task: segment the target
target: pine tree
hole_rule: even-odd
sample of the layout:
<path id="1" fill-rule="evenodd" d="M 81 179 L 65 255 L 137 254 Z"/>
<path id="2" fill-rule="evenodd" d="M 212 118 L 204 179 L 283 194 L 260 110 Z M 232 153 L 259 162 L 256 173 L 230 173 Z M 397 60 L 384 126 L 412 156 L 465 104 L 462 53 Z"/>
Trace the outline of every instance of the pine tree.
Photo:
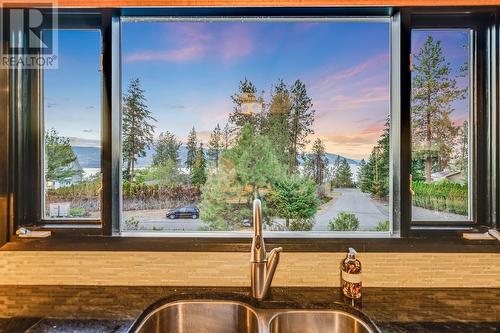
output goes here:
<path id="1" fill-rule="evenodd" d="M 285 218 L 285 226 L 288 231 L 290 224 L 290 219 L 308 219 L 313 218 L 317 211 L 319 204 L 319 200 L 316 194 L 316 187 L 314 182 L 296 175 L 287 175 L 278 179 L 274 182 L 271 190 L 266 196 L 266 202 L 270 208 L 274 209 L 276 213 L 279 217 Z"/>
<path id="2" fill-rule="evenodd" d="M 191 173 L 195 160 L 197 152 L 198 141 L 197 140 L 197 135 L 194 126 L 193 127 L 189 134 L 187 141 L 186 147 L 187 151 L 187 155 L 185 163 L 185 165 L 190 173 Z"/>
<path id="3" fill-rule="evenodd" d="M 317 185 L 323 184 L 325 179 L 326 168 L 328 164 L 328 160 L 326 159 L 325 146 L 320 138 L 317 138 L 313 145 L 311 154 L 307 155 L 306 168 L 308 169 L 308 173 Z"/>
<path id="4" fill-rule="evenodd" d="M 378 141 L 376 146 L 372 149 L 370 156 L 361 173 L 362 177 L 360 180 L 360 186 L 362 191 L 371 193 L 373 197 L 383 198 L 388 195 L 389 187 L 389 147 L 390 141 L 389 133 L 390 129 L 389 118 L 385 124 L 383 133 Z"/>
<path id="5" fill-rule="evenodd" d="M 366 167 L 366 163 L 365 159 L 362 159 L 359 164 L 359 167 L 357 175 L 358 184 L 357 184 L 359 188 L 360 188 L 362 192 L 366 192 L 368 191 L 364 190 L 363 184 L 363 180 L 365 177 Z"/>
<path id="6" fill-rule="evenodd" d="M 412 80 L 411 106 L 412 118 L 412 131 L 413 151 L 424 161 L 425 177 L 427 183 L 431 181 L 432 168 L 434 159 L 438 159 L 438 165 L 441 171 L 447 166 L 451 153 L 451 142 L 456 134 L 456 130 L 450 120 L 450 115 L 453 111 L 452 102 L 464 96 L 465 90 L 458 88 L 456 78 L 452 76 L 451 64 L 445 61 L 440 41 L 435 41 L 432 36 L 428 36 L 423 46 L 415 56 L 414 74 Z"/>
<path id="7" fill-rule="evenodd" d="M 201 141 L 197 150 L 192 170 L 191 179 L 191 184 L 198 187 L 204 185 L 207 179 L 206 170 L 206 160 L 202 142 Z"/>
<path id="8" fill-rule="evenodd" d="M 339 170 L 337 174 L 339 187 L 345 188 L 349 188 L 353 186 L 353 177 L 351 169 L 346 159 L 344 157 L 341 161 L 341 164 Z"/>
<path id="9" fill-rule="evenodd" d="M 44 143 L 45 147 L 46 171 L 45 178 L 49 181 L 61 181 L 74 176 L 77 175 L 78 171 L 72 169 L 71 164 L 78 159 L 70 144 L 69 138 L 61 137 L 56 130 L 52 128 L 45 133 L 45 139 Z"/>
<path id="10" fill-rule="evenodd" d="M 161 133 L 158 139 L 154 144 L 155 148 L 155 153 L 152 163 L 154 167 L 166 165 L 169 160 L 173 161 L 176 165 L 180 162 L 179 155 L 179 150 L 181 146 L 181 142 L 177 140 L 177 139 L 174 135 L 167 131 L 166 133 Z"/>
<path id="11" fill-rule="evenodd" d="M 281 163 L 288 166 L 289 162 L 290 133 L 289 130 L 289 121 L 292 104 L 290 93 L 287 86 L 284 81 L 280 79 L 276 85 L 272 88 L 271 97 L 271 101 L 267 110 L 263 124 L 263 133 L 273 140 L 273 143 L 278 157 Z"/>
<path id="12" fill-rule="evenodd" d="M 231 130 L 237 135 L 247 123 L 255 130 L 259 128 L 262 116 L 261 112 L 246 112 L 242 108 L 243 104 L 250 103 L 254 103 L 261 106 L 263 109 L 264 102 L 262 97 L 257 96 L 257 87 L 246 78 L 244 80 L 239 82 L 238 91 L 231 96 L 234 106 L 232 111 L 229 116 L 229 122 L 232 126 Z"/>
<path id="13" fill-rule="evenodd" d="M 231 201 L 241 193 L 241 186 L 237 180 L 236 171 L 233 163 L 230 159 L 222 157 L 218 168 L 209 173 L 208 178 L 202 189 L 202 193 L 200 205 L 200 217 L 204 224 L 204 229 L 209 230 L 213 230 L 228 231 L 233 230 L 239 227 L 241 223 L 240 216 L 237 212 L 235 206 Z"/>
<path id="14" fill-rule="evenodd" d="M 126 168 L 126 175 L 133 181 L 135 173 L 135 165 L 138 157 L 144 157 L 146 154 L 146 149 L 150 148 L 153 142 L 153 138 L 154 126 L 150 123 L 156 121 L 146 105 L 146 100 L 144 96 L 144 91 L 140 86 L 140 81 L 138 78 L 131 80 L 126 94 L 123 99 L 123 157 Z"/>
<path id="15" fill-rule="evenodd" d="M 338 177 L 342 164 L 342 160 L 340 156 L 338 154 L 337 157 L 334 162 L 333 165 L 332 170 L 333 178 L 331 183 L 333 188 L 337 188 L 341 187 L 339 181 L 339 175 Z"/>
<path id="16" fill-rule="evenodd" d="M 210 139 L 208 146 L 208 156 L 209 162 L 210 160 L 217 169 L 218 167 L 219 161 L 221 153 L 222 147 L 223 149 L 222 135 L 219 124 L 217 124 L 212 133 Z"/>
<path id="17" fill-rule="evenodd" d="M 289 150 L 289 170 L 296 170 L 298 166 L 298 162 L 297 158 L 308 143 L 308 135 L 313 133 L 312 125 L 314 121 L 314 116 L 315 112 L 313 109 L 312 99 L 308 96 L 305 84 L 298 79 L 292 86 L 290 91 L 291 93 L 292 103 L 290 115 L 289 126 L 290 143 Z"/>
<path id="18" fill-rule="evenodd" d="M 250 203 L 252 198 L 258 194 L 258 189 L 267 187 L 276 179 L 282 176 L 284 169 L 277 158 L 272 142 L 268 137 L 256 132 L 250 124 L 246 124 L 242 129 L 241 133 L 234 146 L 227 153 L 228 158 L 234 163 L 238 180 L 242 186 L 251 188 L 251 192 L 248 197 L 248 203 Z"/>
<path id="19" fill-rule="evenodd" d="M 221 146 L 222 150 L 226 150 L 230 148 L 232 141 L 232 139 L 231 130 L 228 123 L 226 123 L 222 132 L 221 137 L 222 135 L 221 142 Z"/>
<path id="20" fill-rule="evenodd" d="M 468 139 L 469 135 L 468 122 L 464 121 L 459 133 L 459 146 L 458 151 L 459 149 L 458 156 L 459 154 L 458 163 L 458 168 L 462 173 L 464 181 L 467 181 L 468 177 L 468 159 L 469 141 Z"/>

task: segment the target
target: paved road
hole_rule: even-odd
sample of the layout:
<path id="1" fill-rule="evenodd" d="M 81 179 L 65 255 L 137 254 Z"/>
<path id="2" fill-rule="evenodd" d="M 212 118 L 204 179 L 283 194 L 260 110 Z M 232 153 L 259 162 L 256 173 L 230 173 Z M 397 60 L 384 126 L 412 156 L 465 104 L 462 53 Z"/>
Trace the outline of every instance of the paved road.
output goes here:
<path id="1" fill-rule="evenodd" d="M 420 207 L 412 206 L 412 216 L 413 220 L 428 221 L 466 221 L 469 217 L 452 213 L 435 211 L 430 210 Z"/>
<path id="2" fill-rule="evenodd" d="M 373 229 L 379 222 L 387 220 L 388 216 L 382 213 L 374 201 L 367 193 L 362 193 L 360 189 L 353 188 L 355 189 L 335 189 L 335 192 L 341 193 L 340 197 L 337 198 L 335 202 L 317 213 L 316 218 L 316 223 L 313 230 L 322 231 L 328 230 L 328 223 L 341 212 L 347 212 L 354 213 L 358 218 L 360 222 L 360 230 L 366 230 Z"/>

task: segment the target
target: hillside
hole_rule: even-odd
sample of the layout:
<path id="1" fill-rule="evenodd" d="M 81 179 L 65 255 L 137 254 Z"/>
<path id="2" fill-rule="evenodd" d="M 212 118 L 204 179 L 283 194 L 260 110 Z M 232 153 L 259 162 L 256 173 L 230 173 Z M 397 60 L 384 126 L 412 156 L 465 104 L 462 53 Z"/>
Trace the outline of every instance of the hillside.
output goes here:
<path id="1" fill-rule="evenodd" d="M 82 168 L 100 168 L 101 149 L 98 147 L 90 147 L 74 146 L 73 149 L 79 161 Z M 150 148 L 147 152 L 145 157 L 139 158 L 137 163 L 137 167 L 142 168 L 146 167 L 150 165 L 154 154 L 154 150 Z M 187 150 L 185 146 L 181 146 L 180 150 L 180 154 L 181 163 L 184 164 L 187 154 Z M 326 156 L 329 162 L 329 164 L 333 164 L 337 158 L 338 155 L 333 153 L 327 153 Z M 346 158 L 347 162 L 352 166 L 359 166 L 359 161 L 350 158 Z M 302 159 L 298 160 L 302 163 Z"/>

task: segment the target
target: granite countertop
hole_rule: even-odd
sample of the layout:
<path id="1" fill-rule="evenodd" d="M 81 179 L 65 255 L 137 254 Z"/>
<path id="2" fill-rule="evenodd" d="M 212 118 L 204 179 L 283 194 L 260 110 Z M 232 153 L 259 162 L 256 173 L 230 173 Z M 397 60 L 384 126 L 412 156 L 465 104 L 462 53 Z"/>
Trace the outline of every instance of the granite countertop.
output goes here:
<path id="1" fill-rule="evenodd" d="M 353 305 L 371 318 L 384 333 L 485 333 L 500 332 L 500 289 L 490 289 L 464 288 L 456 289 L 364 288 L 362 301 L 354 304 L 341 296 L 339 288 L 272 288 L 270 299 L 260 302 L 250 299 L 249 288 L 147 287 L 73 286 L 0 286 L 0 332 L 15 333 L 19 332 L 40 333 L 70 333 L 74 332 L 97 333 L 126 332 L 133 322 L 145 308 L 164 297 L 168 300 L 194 298 L 234 299 L 246 302 L 252 306 L 264 308 L 308 308 L 313 309 L 346 308 Z"/>

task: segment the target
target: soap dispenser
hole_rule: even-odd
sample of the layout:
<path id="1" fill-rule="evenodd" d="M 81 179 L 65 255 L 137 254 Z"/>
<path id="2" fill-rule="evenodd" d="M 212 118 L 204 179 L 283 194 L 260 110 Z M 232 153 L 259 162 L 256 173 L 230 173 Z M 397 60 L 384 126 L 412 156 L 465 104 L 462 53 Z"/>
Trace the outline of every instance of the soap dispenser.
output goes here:
<path id="1" fill-rule="evenodd" d="M 352 299 L 357 299 L 361 297 L 362 280 L 361 277 L 361 263 L 356 257 L 357 253 L 354 248 L 349 248 L 349 251 L 347 255 L 341 262 L 340 268 L 341 286 L 342 291 L 345 296 Z"/>

